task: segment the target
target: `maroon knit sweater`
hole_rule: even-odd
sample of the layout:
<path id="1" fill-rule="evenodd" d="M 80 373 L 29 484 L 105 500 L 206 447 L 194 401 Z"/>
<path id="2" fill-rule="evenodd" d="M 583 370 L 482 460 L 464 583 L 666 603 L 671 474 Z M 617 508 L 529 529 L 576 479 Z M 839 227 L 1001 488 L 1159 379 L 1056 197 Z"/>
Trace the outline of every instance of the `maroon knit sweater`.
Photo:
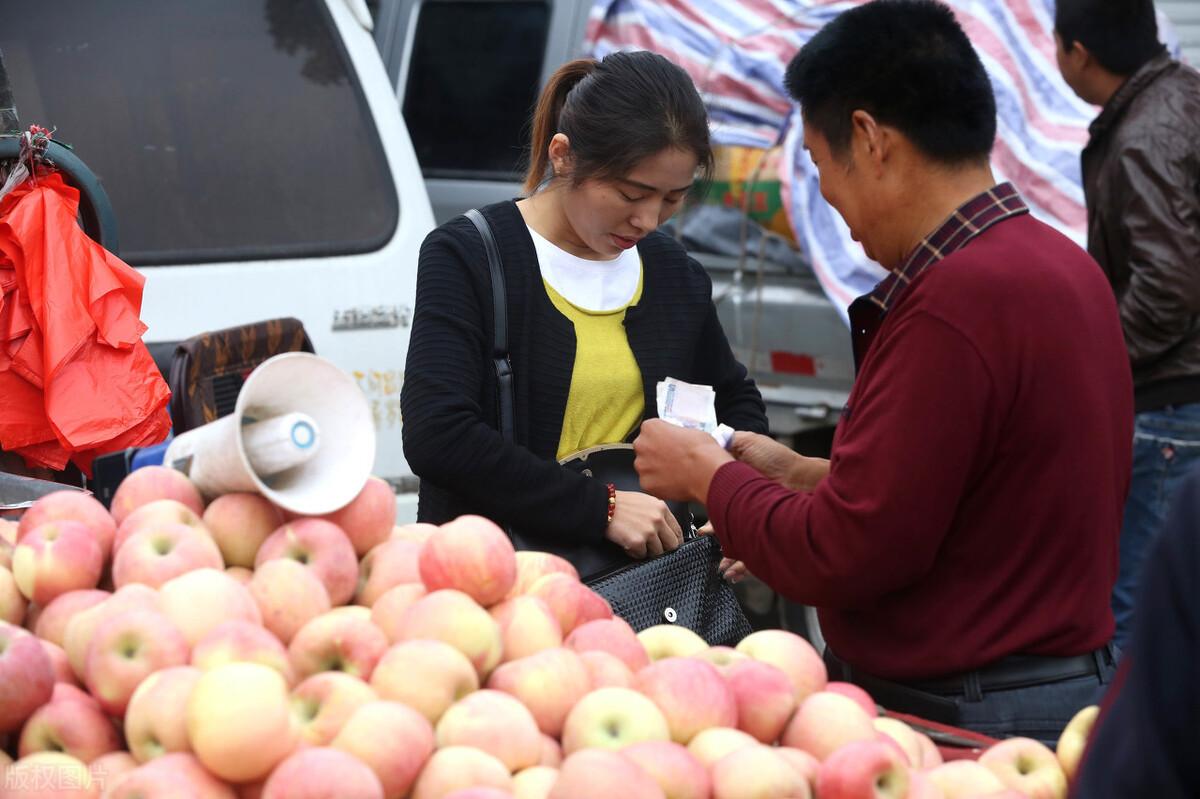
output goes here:
<path id="1" fill-rule="evenodd" d="M 1133 413 L 1131 376 L 1112 292 L 1095 262 L 1069 240 L 1026 214 L 1002 220 L 915 278 L 867 341 L 858 376 L 835 437 L 829 475 L 812 493 L 786 490 L 742 463 L 728 463 L 717 472 L 708 491 L 708 511 L 727 555 L 743 560 L 752 573 L 792 600 L 819 607 L 823 634 L 835 654 L 862 671 L 896 680 L 932 678 L 979 667 L 1011 654 L 1071 656 L 1105 645 L 1114 630 L 1109 600 L 1117 569 L 1119 528 L 1130 475 Z"/>

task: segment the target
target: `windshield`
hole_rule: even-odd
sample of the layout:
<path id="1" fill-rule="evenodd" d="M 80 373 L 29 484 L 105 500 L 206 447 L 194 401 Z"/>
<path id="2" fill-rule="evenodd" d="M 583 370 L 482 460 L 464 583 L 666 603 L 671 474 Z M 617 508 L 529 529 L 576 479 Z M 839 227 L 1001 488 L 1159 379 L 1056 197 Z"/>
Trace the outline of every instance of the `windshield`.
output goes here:
<path id="1" fill-rule="evenodd" d="M 376 249 L 388 241 L 397 223 L 398 203 L 378 134 L 326 6 L 318 0 L 56 0 L 44 4 L 0 0 L 0 41 L 22 127 L 37 124 L 50 128 L 99 176 L 115 207 L 123 259 L 137 265 L 147 265 L 354 253 Z"/>

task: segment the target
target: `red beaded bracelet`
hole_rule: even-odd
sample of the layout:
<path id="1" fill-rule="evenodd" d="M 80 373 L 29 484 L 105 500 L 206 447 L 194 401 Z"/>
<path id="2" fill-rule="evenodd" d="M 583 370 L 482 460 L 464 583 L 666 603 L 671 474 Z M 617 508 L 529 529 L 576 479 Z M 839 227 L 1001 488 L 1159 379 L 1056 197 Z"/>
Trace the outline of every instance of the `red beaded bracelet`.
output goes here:
<path id="1" fill-rule="evenodd" d="M 607 483 L 608 495 L 607 523 L 611 523 L 615 515 L 616 501 L 616 489 L 613 483 Z"/>

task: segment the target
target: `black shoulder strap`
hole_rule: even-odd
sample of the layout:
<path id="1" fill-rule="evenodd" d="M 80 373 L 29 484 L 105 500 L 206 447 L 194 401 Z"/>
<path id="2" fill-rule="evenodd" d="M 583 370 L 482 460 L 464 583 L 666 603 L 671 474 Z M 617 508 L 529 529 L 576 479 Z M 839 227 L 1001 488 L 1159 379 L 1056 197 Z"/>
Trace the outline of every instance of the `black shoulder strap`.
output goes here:
<path id="1" fill-rule="evenodd" d="M 507 442 L 514 442 L 514 401 L 513 374 L 509 357 L 507 315 L 505 283 L 499 250 L 490 226 L 482 214 L 476 209 L 471 209 L 464 214 L 476 227 L 483 241 L 489 264 L 493 301 L 494 331 L 493 361 L 498 383 L 500 433 Z"/>

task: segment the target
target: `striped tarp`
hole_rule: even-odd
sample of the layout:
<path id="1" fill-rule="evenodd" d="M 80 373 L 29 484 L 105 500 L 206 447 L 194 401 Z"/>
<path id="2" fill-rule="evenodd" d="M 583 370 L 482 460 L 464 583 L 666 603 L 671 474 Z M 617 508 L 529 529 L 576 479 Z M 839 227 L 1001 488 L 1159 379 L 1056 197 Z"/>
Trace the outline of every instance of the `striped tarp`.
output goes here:
<path id="1" fill-rule="evenodd" d="M 765 148 L 781 143 L 785 149 L 779 173 L 790 222 L 827 295 L 844 315 L 851 300 L 873 288 L 884 273 L 851 238 L 842 220 L 820 196 L 816 170 L 801 145 L 800 115 L 782 87 L 787 62 L 824 23 L 863 0 L 596 0 L 588 27 L 588 44 L 596 57 L 618 49 L 648 49 L 665 55 L 689 71 L 706 101 L 717 143 Z M 1087 126 L 1098 111 L 1077 99 L 1057 72 L 1053 34 L 1053 0 L 949 0 L 976 48 L 993 82 L 998 111 L 998 132 L 992 162 L 998 180 L 1012 180 L 1036 216 L 1083 244 L 1086 216 L 1078 155 L 1087 138 Z"/>

